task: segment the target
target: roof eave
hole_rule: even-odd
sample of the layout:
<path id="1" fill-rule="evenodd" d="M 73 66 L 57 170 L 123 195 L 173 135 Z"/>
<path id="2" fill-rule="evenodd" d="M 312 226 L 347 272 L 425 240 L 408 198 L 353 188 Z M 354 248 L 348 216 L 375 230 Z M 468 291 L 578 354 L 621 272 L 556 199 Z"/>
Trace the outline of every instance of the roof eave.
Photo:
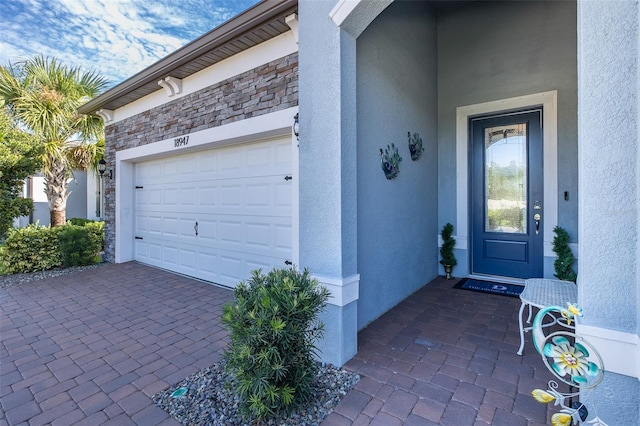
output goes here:
<path id="1" fill-rule="evenodd" d="M 297 4 L 298 0 L 264 0 L 242 13 L 217 27 L 208 33 L 191 42 L 126 80 L 79 107 L 78 112 L 85 114 L 91 114 L 103 108 L 111 102 L 145 85 L 156 81 L 167 76 L 174 70 L 182 65 L 198 58 L 207 52 L 228 42 L 257 27 Z"/>

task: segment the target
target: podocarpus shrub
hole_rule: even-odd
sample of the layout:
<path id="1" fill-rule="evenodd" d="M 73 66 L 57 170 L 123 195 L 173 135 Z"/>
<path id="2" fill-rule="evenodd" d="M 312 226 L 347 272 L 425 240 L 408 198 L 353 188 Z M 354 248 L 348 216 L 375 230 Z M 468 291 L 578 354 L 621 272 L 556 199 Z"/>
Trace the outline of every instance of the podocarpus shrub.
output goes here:
<path id="1" fill-rule="evenodd" d="M 59 246 L 58 236 L 62 228 L 58 227 L 50 228 L 35 224 L 22 228 L 14 228 L 9 230 L 1 252 L 1 260 L 4 272 L 9 273 L 22 273 L 52 269 L 62 264 L 62 258 Z"/>
<path id="2" fill-rule="evenodd" d="M 233 389 L 240 399 L 240 410 L 248 419 L 261 421 L 276 414 L 286 414 L 312 397 L 313 383 L 317 370 L 315 341 L 322 335 L 323 325 L 317 318 L 323 309 L 330 294 L 326 288 L 318 286 L 317 280 L 311 278 L 306 268 L 302 273 L 292 268 L 287 269 L 274 269 L 265 276 L 260 270 L 252 272 L 252 277 L 235 288 L 235 302 L 224 306 L 222 321 L 230 331 L 230 344 L 225 354 L 226 370 L 234 376 Z"/>

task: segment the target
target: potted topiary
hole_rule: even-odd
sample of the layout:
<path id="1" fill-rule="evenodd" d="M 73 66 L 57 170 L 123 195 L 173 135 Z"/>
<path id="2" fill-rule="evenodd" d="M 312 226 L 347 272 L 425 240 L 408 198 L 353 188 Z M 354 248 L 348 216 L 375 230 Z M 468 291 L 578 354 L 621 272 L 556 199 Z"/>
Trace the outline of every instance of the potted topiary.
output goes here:
<path id="1" fill-rule="evenodd" d="M 440 253 L 441 257 L 440 263 L 443 265 L 446 276 L 446 279 L 451 279 L 451 273 L 453 268 L 457 263 L 457 261 L 453 251 L 456 241 L 452 236 L 453 230 L 453 225 L 450 223 L 445 224 L 441 231 L 442 245 L 440 249 Z"/>
<path id="2" fill-rule="evenodd" d="M 552 231 L 556 234 L 553 241 L 552 251 L 557 255 L 554 265 L 555 272 L 554 276 L 561 280 L 576 282 L 577 278 L 577 275 L 572 266 L 575 261 L 575 258 L 569 245 L 569 234 L 565 229 L 557 225 Z"/>

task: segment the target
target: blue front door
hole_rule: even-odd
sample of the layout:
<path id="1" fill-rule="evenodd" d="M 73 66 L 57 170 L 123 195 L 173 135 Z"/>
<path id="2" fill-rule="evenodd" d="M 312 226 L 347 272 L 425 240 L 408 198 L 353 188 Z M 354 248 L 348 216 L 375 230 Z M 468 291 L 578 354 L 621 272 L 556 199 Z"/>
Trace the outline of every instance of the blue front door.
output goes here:
<path id="1" fill-rule="evenodd" d="M 470 119 L 471 151 L 471 171 L 470 175 L 471 201 L 470 221 L 471 227 L 471 274 L 521 278 L 541 277 L 543 273 L 543 169 L 541 108 Z"/>

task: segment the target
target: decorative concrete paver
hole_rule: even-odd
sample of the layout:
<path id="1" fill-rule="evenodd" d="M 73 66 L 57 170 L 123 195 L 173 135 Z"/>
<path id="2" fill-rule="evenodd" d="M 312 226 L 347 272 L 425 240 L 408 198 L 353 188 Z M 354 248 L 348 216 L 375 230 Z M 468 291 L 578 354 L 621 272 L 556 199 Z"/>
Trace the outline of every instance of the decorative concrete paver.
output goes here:
<path id="1" fill-rule="evenodd" d="M 179 424 L 151 402 L 150 396 L 221 359 L 228 335 L 220 320 L 222 305 L 232 299 L 232 291 L 132 262 L 115 264 L 0 290 L 0 425 L 175 425 Z M 437 278 L 359 333 L 359 352 L 345 367 L 361 374 L 362 379 L 321 425 L 522 425 L 531 426 L 549 423 L 550 409 L 533 401 L 529 393 L 536 387 L 544 387 L 551 376 L 528 341 L 523 357 L 515 355 L 519 342 L 517 317 L 519 299 L 452 289 L 455 282 Z"/>
<path id="2" fill-rule="evenodd" d="M 529 336 L 523 357 L 516 354 L 519 344 L 518 319 L 519 299 L 455 289 L 456 280 L 437 278 L 365 328 L 359 333 L 358 354 L 344 366 L 364 376 L 355 388 L 361 400 L 366 400 L 366 396 L 380 400 L 381 404 L 369 403 L 363 411 L 367 418 L 359 417 L 351 424 L 460 425 L 504 424 L 533 426 L 548 423 L 553 410 L 532 400 L 530 393 L 535 387 L 544 388 L 552 376 L 531 345 Z M 357 408 L 352 401 L 344 400 L 335 410 L 333 415 L 341 415 L 340 420 L 352 419 Z M 345 424 L 330 417 L 322 424 Z"/>
<path id="3" fill-rule="evenodd" d="M 232 298 L 232 291 L 132 262 L 124 264 L 114 264 L 0 290 L 0 332 L 2 336 L 0 347 L 0 425 L 36 424 L 87 425 L 109 424 L 120 425 L 138 425 L 179 424 L 151 402 L 151 395 L 220 360 L 226 341 L 226 333 L 220 321 L 223 304 Z"/>

